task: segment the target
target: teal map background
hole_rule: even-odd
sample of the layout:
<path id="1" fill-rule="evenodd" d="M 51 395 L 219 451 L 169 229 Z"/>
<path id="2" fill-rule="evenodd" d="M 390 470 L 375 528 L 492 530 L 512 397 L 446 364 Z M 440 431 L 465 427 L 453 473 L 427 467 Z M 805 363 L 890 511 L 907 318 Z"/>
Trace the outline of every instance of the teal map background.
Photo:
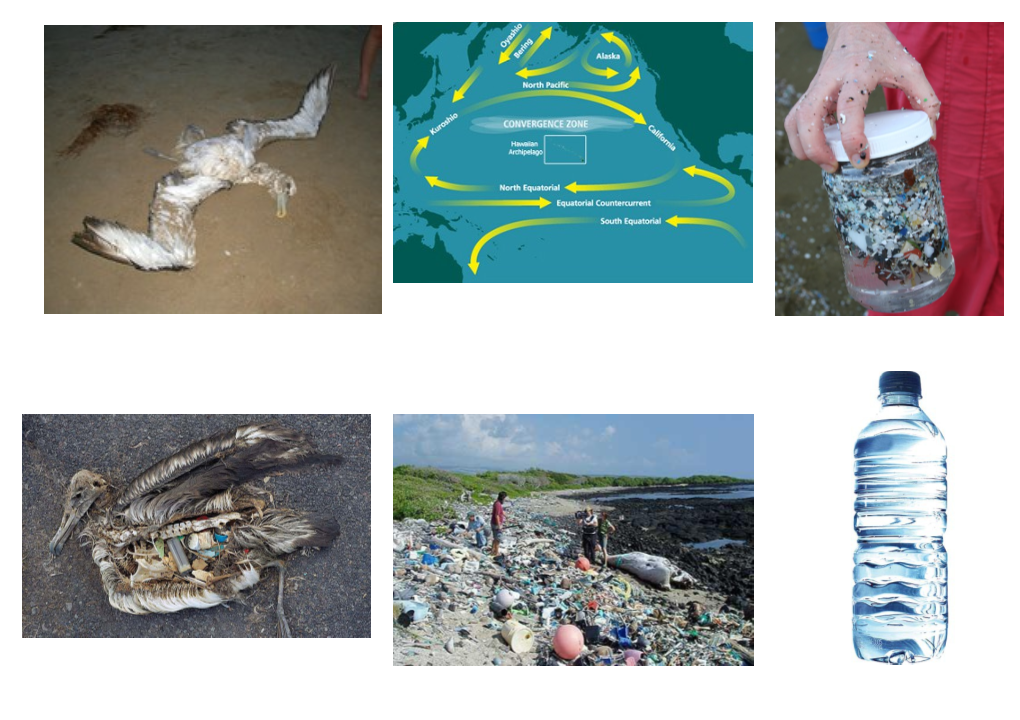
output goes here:
<path id="1" fill-rule="evenodd" d="M 524 282 L 541 281 L 752 282 L 752 64 L 750 23 L 524 23 L 532 39 L 550 25 L 554 32 L 526 64 L 529 69 L 549 66 L 600 41 L 599 52 L 619 51 L 600 37 L 611 30 L 631 48 L 635 63 L 589 59 L 597 67 L 611 67 L 619 73 L 610 80 L 584 72 L 579 61 L 530 81 L 568 81 L 614 85 L 626 81 L 633 66 L 641 69 L 641 79 L 623 92 L 593 92 L 642 114 L 648 125 L 637 124 L 613 108 L 573 98 L 534 98 L 504 102 L 466 113 L 473 103 L 522 90 L 521 61 L 515 58 L 498 65 L 501 42 L 516 23 L 396 23 L 394 29 L 394 282 Z M 744 248 L 725 230 L 698 225 L 602 226 L 598 224 L 543 226 L 516 229 L 494 237 L 480 250 L 477 276 L 467 267 L 476 241 L 494 228 L 523 219 L 557 217 L 673 217 L 710 217 L 733 225 L 747 242 Z M 509 140 L 542 142 L 543 134 L 587 134 L 587 165 L 544 165 L 541 157 L 508 157 Z M 496 131 L 502 118 L 550 118 L 585 117 L 608 126 L 586 131 L 534 130 Z M 677 167 L 681 170 L 667 182 L 643 189 L 571 194 L 565 185 L 628 182 L 656 178 Z M 720 175 L 735 185 L 736 197 L 721 206 L 683 207 L 676 203 L 725 195 L 725 187 L 704 177 L 690 177 L 682 168 L 692 165 Z M 536 199 L 540 196 L 555 204 L 545 207 L 447 207 L 436 202 L 472 199 Z M 598 199 L 652 200 L 652 208 L 556 208 L 555 200 Z M 490 192 L 456 192 L 428 185 L 426 174 L 454 183 L 491 186 Z M 500 183 L 561 184 L 561 191 L 500 193 Z M 460 102 L 453 104 L 453 94 L 479 66 L 483 69 Z M 419 175 L 408 160 L 423 136 L 430 136 L 428 147 L 418 154 Z M 677 148 L 672 153 L 648 129 L 656 126 Z M 459 117 L 433 136 L 429 130 L 455 111 Z"/>

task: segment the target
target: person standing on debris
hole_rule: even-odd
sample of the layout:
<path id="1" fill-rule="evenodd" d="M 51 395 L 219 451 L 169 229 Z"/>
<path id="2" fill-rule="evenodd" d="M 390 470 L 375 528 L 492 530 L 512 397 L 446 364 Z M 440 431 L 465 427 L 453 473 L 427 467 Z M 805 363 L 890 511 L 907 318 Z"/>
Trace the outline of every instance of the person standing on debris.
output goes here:
<path id="1" fill-rule="evenodd" d="M 595 563 L 595 556 L 597 544 L 597 539 L 598 519 L 590 507 L 585 509 L 586 514 L 582 522 L 582 542 L 583 554 L 593 566 Z"/>
<path id="2" fill-rule="evenodd" d="M 499 547 L 502 536 L 502 530 L 505 519 L 505 515 L 502 504 L 507 496 L 507 492 L 501 491 L 493 506 L 491 521 L 491 526 L 493 537 L 493 544 L 492 555 L 497 558 L 499 554 Z"/>
<path id="3" fill-rule="evenodd" d="M 603 555 L 603 567 L 606 567 L 608 559 L 608 536 L 610 532 L 615 532 L 615 528 L 609 520 L 607 511 L 603 510 L 598 524 L 598 529 L 599 547 Z"/>
<path id="4" fill-rule="evenodd" d="M 470 532 L 475 532 L 475 538 L 478 549 L 482 549 L 485 547 L 486 541 L 483 522 L 477 514 L 472 513 L 469 517 L 470 522 L 468 528 Z"/>

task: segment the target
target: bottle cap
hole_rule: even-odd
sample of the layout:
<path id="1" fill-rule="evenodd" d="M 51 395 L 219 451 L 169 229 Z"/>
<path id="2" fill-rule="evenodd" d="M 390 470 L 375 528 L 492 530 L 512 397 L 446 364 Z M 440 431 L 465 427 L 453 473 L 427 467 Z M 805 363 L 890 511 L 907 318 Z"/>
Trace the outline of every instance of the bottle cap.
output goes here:
<path id="1" fill-rule="evenodd" d="M 905 151 L 918 146 L 930 139 L 932 135 L 931 124 L 927 114 L 922 111 L 905 109 L 873 113 L 865 116 L 864 132 L 869 144 L 871 159 L 884 157 Z M 840 134 L 841 124 L 828 125 L 824 130 L 827 143 L 839 162 L 850 161 L 843 147 Z"/>
<path id="2" fill-rule="evenodd" d="M 920 379 L 917 373 L 909 371 L 886 371 L 880 377 L 879 386 L 880 394 L 900 392 L 915 394 L 920 395 L 921 391 Z"/>

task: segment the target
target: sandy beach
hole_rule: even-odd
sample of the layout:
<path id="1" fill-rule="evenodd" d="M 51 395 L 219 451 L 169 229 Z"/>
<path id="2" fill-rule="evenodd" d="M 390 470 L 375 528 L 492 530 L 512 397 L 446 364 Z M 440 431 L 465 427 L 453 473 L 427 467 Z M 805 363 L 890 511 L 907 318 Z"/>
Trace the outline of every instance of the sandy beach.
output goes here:
<path id="1" fill-rule="evenodd" d="M 102 27 L 48 27 L 45 36 L 45 311 L 49 313 L 191 312 L 296 313 L 381 313 L 380 118 L 380 68 L 377 62 L 369 100 L 355 98 L 361 45 L 367 26 L 300 28 L 227 27 L 193 28 L 128 27 L 112 32 Z M 316 139 L 273 143 L 258 152 L 258 159 L 292 176 L 298 186 L 284 219 L 275 218 L 275 203 L 263 188 L 243 185 L 210 197 L 196 212 L 198 266 L 184 272 L 143 272 L 85 252 L 69 241 L 87 215 L 116 221 L 144 231 L 155 182 L 174 166 L 141 152 L 147 145 L 169 153 L 184 127 L 193 123 L 215 137 L 232 118 L 285 118 L 296 110 L 306 86 L 316 72 L 333 61 L 338 69 L 328 112 Z M 59 156 L 85 126 L 83 116 L 102 104 L 137 104 L 147 113 L 138 131 L 126 136 L 103 135 L 74 158 Z"/>

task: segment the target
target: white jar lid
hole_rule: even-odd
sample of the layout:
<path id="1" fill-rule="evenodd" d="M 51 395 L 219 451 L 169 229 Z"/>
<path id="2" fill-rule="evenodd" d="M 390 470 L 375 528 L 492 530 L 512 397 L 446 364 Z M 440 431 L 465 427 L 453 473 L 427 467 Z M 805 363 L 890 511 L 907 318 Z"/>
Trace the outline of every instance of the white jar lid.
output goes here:
<path id="1" fill-rule="evenodd" d="M 927 114 L 923 111 L 902 109 L 865 115 L 865 134 L 868 140 L 871 158 L 880 158 L 902 152 L 918 146 L 930 139 L 932 135 L 931 125 Z M 843 147 L 840 134 L 841 125 L 837 123 L 826 127 L 824 131 L 827 143 L 833 152 L 837 161 L 848 163 L 849 159 Z"/>

